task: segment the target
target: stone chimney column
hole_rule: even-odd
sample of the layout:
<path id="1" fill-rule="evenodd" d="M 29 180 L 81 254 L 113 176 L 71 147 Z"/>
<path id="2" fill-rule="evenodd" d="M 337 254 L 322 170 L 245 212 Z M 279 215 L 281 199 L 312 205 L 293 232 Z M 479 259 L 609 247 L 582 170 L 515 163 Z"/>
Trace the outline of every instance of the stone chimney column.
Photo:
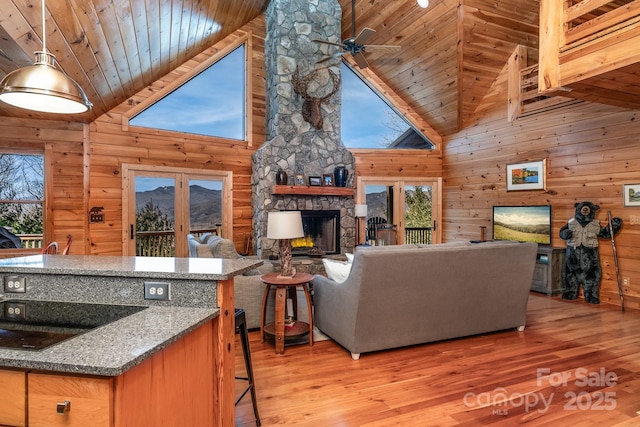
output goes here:
<path id="1" fill-rule="evenodd" d="M 304 99 L 295 92 L 292 80 L 296 69 L 302 78 L 306 77 L 306 94 L 315 98 L 326 97 L 334 88 L 335 80 L 329 72 L 340 77 L 340 58 L 317 64 L 330 53 L 335 53 L 337 48 L 311 41 L 315 39 L 341 42 L 341 9 L 338 0 L 271 0 L 266 11 L 265 63 L 266 71 L 266 125 L 267 141 L 253 154 L 252 187 L 253 227 L 255 235 L 256 253 L 264 258 L 278 252 L 277 243 L 266 239 L 267 212 L 275 210 L 298 210 L 341 209 L 342 247 L 353 247 L 353 236 L 355 228 L 353 218 L 353 198 L 318 196 L 272 196 L 271 191 L 278 169 L 285 170 L 291 183 L 295 175 L 318 176 L 333 172 L 336 166 L 346 166 L 349 173 L 348 186 L 353 186 L 354 164 L 353 157 L 340 141 L 340 121 L 341 91 L 339 90 L 323 102 L 320 107 L 323 123 L 321 128 L 317 129 L 304 119 L 302 112 Z"/>

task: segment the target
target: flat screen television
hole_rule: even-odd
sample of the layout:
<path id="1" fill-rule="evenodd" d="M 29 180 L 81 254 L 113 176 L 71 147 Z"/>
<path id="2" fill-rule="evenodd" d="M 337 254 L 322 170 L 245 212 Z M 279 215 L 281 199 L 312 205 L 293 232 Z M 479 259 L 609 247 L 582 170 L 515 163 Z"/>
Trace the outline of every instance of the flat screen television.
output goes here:
<path id="1" fill-rule="evenodd" d="M 493 240 L 512 240 L 524 242 L 533 242 L 544 245 L 551 245 L 551 240 L 552 218 L 550 205 L 541 205 L 537 206 L 494 206 L 492 222 L 493 224 Z"/>

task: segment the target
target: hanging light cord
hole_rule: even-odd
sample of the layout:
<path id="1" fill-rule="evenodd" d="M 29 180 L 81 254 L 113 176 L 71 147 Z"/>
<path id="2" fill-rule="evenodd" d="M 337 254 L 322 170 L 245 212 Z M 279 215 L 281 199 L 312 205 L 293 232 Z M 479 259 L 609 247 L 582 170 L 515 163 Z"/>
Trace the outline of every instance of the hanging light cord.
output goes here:
<path id="1" fill-rule="evenodd" d="M 42 29 L 43 33 L 42 38 L 42 48 L 43 52 L 47 53 L 46 42 L 46 38 L 45 17 L 45 0 L 42 0 L 42 12 L 41 10 L 42 18 Z"/>

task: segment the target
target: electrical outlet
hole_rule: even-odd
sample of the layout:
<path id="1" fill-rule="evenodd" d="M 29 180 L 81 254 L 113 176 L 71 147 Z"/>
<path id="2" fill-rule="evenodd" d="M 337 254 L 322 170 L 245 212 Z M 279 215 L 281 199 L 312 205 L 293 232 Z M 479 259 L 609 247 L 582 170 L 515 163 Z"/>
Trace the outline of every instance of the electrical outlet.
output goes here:
<path id="1" fill-rule="evenodd" d="M 4 293 L 26 293 L 26 276 L 21 276 L 12 275 L 4 277 Z"/>
<path id="2" fill-rule="evenodd" d="M 8 301 L 4 303 L 5 308 L 4 313 L 4 317 L 8 320 L 22 320 L 26 319 L 26 304 L 21 302 Z"/>
<path id="3" fill-rule="evenodd" d="M 144 282 L 144 296 L 145 300 L 155 300 L 170 301 L 170 283 L 166 282 Z"/>
<path id="4" fill-rule="evenodd" d="M 636 225 L 640 224 L 640 216 L 634 215 L 630 215 L 629 220 L 630 218 L 630 225 Z"/>
<path id="5" fill-rule="evenodd" d="M 629 286 L 630 282 L 630 281 L 629 277 L 623 277 L 623 285 L 625 286 Z"/>

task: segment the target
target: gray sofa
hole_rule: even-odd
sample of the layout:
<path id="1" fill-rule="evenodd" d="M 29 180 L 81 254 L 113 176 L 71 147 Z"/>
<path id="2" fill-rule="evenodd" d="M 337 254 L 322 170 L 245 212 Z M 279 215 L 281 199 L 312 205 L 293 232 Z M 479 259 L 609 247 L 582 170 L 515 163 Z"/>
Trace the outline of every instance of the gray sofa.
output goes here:
<path id="1" fill-rule="evenodd" d="M 273 265 L 269 262 L 265 260 L 264 264 L 254 271 L 250 271 L 234 278 L 235 307 L 244 309 L 248 328 L 252 329 L 260 327 L 261 308 L 265 285 L 260 279 L 260 275 L 270 273 L 274 271 Z M 232 241 L 218 236 L 217 235 L 204 235 L 199 238 L 192 235 L 188 236 L 189 253 L 191 257 L 208 258 L 240 258 Z M 274 317 L 271 313 L 268 319 Z"/>
<path id="2" fill-rule="evenodd" d="M 356 250 L 350 273 L 345 283 L 337 283 L 323 276 L 316 275 L 313 280 L 314 298 L 314 324 L 324 333 L 351 352 L 354 359 L 358 359 L 361 353 L 394 348 L 513 328 L 524 329 L 528 296 L 531 286 L 536 257 L 537 244 L 531 243 L 505 242 L 462 243 L 418 246 L 412 245 L 374 247 L 360 247 Z"/>

